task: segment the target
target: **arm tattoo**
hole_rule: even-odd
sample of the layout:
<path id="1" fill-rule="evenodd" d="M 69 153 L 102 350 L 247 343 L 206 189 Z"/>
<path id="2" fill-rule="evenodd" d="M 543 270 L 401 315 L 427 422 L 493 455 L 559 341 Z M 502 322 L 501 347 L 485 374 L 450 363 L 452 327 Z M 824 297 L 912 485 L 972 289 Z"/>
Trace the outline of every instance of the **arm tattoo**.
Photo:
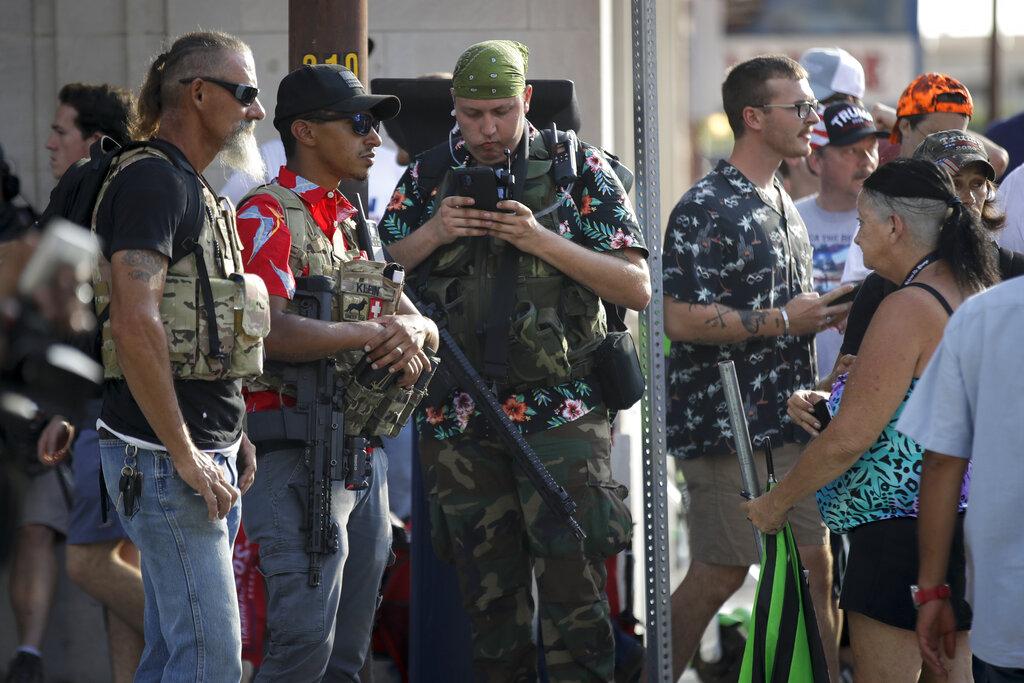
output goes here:
<path id="1" fill-rule="evenodd" d="M 707 319 L 705 323 L 708 327 L 717 328 L 725 328 L 727 324 L 724 318 L 721 305 L 715 304 L 713 306 L 714 312 L 711 318 Z"/>
<path id="2" fill-rule="evenodd" d="M 752 335 L 756 335 L 766 322 L 770 314 L 766 311 L 754 310 L 742 310 L 738 312 L 741 321 L 745 329 Z"/>
<path id="3" fill-rule="evenodd" d="M 165 272 L 167 265 L 167 259 L 159 254 L 146 250 L 126 250 L 121 256 L 122 263 L 130 268 L 128 275 L 128 279 L 149 283 L 153 276 L 159 275 Z"/>

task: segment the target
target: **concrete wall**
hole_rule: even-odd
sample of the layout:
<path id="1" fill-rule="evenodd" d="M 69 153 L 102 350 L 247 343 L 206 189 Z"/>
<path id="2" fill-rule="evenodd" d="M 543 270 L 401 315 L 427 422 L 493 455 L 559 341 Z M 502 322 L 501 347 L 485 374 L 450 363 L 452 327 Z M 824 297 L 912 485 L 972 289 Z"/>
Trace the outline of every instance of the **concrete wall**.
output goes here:
<path id="1" fill-rule="evenodd" d="M 253 47 L 264 106 L 273 112 L 277 84 L 287 69 L 287 2 L 283 0 L 49 0 L 0 0 L 0 124 L 0 143 L 22 179 L 24 194 L 37 206 L 44 203 L 52 184 L 44 146 L 60 86 L 68 81 L 107 82 L 137 89 L 151 60 L 170 37 L 199 28 L 221 29 L 239 35 Z M 451 70 L 459 53 L 468 45 L 487 38 L 502 37 L 520 40 L 531 47 L 530 76 L 540 78 L 569 78 L 575 81 L 584 115 L 584 136 L 610 146 L 613 140 L 598 140 L 602 126 L 602 97 L 607 97 L 616 84 L 601 77 L 599 17 L 602 0 L 371 0 L 369 10 L 369 28 L 376 45 L 368 69 L 370 77 L 414 76 L 431 71 Z M 261 141 L 277 135 L 267 119 L 258 129 Z M 621 95 L 628 101 L 629 82 Z"/>

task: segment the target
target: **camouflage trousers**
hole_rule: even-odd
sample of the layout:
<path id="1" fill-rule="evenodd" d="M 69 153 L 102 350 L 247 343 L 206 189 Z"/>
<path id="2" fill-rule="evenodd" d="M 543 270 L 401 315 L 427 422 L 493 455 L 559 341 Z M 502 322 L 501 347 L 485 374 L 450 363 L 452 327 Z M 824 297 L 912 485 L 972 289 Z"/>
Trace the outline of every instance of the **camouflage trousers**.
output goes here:
<path id="1" fill-rule="evenodd" d="M 606 411 L 600 408 L 569 424 L 528 436 L 528 440 L 546 467 L 578 504 L 576 515 L 588 538 L 581 542 L 554 516 L 499 443 L 471 432 L 442 442 L 425 435 L 419 444 L 430 506 L 433 544 L 440 558 L 456 565 L 463 601 L 472 623 L 475 680 L 490 683 L 537 680 L 533 622 L 532 578 L 537 580 L 542 641 L 549 680 L 558 682 L 613 681 L 614 645 L 605 585 L 607 579 L 604 560 L 629 545 L 632 529 L 629 509 L 623 501 L 628 490 L 611 478 L 609 425 Z"/>

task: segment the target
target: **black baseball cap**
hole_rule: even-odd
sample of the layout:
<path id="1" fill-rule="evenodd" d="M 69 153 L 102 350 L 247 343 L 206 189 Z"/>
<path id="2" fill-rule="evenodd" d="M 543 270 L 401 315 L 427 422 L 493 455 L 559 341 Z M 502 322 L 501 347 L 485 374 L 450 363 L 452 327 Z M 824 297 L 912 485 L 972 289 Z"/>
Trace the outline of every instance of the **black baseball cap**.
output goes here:
<path id="1" fill-rule="evenodd" d="M 361 83 L 349 69 L 339 65 L 319 64 L 303 66 L 287 74 L 279 85 L 273 126 L 279 130 L 301 115 L 316 111 L 324 110 L 346 113 L 368 112 L 379 120 L 387 120 L 397 115 L 401 108 L 401 101 L 394 95 L 371 95 L 366 93 Z"/>
<path id="2" fill-rule="evenodd" d="M 821 120 L 812 133 L 812 147 L 819 148 L 827 145 L 836 146 L 847 146 L 855 143 L 867 137 L 886 137 L 888 132 L 878 130 L 870 113 L 863 107 L 847 102 L 840 102 L 828 106 L 820 115 Z"/>

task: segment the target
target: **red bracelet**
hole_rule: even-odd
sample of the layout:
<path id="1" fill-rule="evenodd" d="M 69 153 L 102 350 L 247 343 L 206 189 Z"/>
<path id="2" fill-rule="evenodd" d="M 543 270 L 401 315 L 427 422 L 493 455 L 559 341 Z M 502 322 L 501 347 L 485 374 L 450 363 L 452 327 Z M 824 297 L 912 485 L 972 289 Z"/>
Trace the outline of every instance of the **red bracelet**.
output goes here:
<path id="1" fill-rule="evenodd" d="M 942 584 L 921 590 L 917 585 L 911 585 L 911 591 L 912 599 L 916 608 L 934 600 L 943 599 L 948 599 L 951 595 L 951 587 L 947 584 Z"/>

